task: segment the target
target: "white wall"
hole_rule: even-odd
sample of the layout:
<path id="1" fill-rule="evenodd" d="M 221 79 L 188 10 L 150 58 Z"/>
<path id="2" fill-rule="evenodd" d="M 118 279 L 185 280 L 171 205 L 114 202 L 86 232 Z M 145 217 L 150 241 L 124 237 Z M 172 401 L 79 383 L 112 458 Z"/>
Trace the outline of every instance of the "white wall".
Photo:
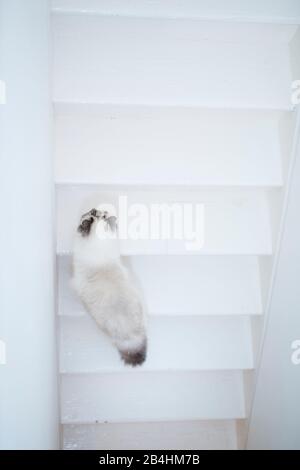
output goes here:
<path id="1" fill-rule="evenodd" d="M 57 381 L 55 348 L 53 216 L 53 190 L 51 136 L 51 110 L 49 72 L 49 0 L 0 0 L 0 78 L 6 81 L 7 104 L 0 106 L 1 120 L 0 125 L 1 139 L 0 208 L 1 213 L 0 256 L 0 337 L 6 344 L 7 364 L 0 366 L 0 449 L 53 449 L 58 447 L 58 426 Z"/>
<path id="2" fill-rule="evenodd" d="M 299 281 L 300 277 L 300 249 L 299 245 L 300 235 L 299 210 L 300 192 L 300 115 L 298 110 L 298 125 L 296 129 L 293 153 L 294 157 L 294 169 L 290 183 L 290 191 L 286 206 L 285 225 L 282 235 L 278 260 L 269 311 L 264 344 L 250 423 L 248 442 L 248 449 L 300 449 L 300 365 L 293 364 L 291 358 L 293 352 L 292 343 L 296 340 L 300 340 L 300 317 L 299 313 L 300 301 Z"/>

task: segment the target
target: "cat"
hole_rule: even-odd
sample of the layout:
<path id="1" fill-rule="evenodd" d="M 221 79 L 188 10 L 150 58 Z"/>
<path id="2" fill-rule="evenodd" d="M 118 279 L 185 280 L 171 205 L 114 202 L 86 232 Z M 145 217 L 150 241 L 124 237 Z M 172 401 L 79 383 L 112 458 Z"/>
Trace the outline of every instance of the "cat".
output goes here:
<path id="1" fill-rule="evenodd" d="M 146 359 L 147 345 L 146 325 L 144 311 L 139 293 L 130 277 L 127 269 L 121 261 L 117 231 L 117 224 L 116 217 L 110 215 L 105 211 L 93 209 L 82 216 L 75 236 L 73 256 L 73 277 L 71 282 L 74 289 L 88 311 L 95 320 L 99 328 L 110 337 L 112 342 L 117 348 L 124 363 L 133 366 L 141 365 Z"/>

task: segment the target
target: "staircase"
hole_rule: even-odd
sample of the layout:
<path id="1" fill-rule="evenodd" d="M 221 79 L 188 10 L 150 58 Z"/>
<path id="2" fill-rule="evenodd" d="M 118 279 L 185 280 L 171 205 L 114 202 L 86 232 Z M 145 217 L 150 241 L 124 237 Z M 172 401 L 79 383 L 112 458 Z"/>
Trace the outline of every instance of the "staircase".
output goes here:
<path id="1" fill-rule="evenodd" d="M 290 94 L 293 77 L 291 46 L 297 28 L 291 24 L 204 20 L 199 13 L 184 14 L 165 5 L 156 8 L 143 1 L 135 8 L 130 2 L 116 2 L 110 11 L 104 2 L 83 2 L 55 0 L 53 6 L 55 153 L 59 342 L 61 385 L 61 417 L 64 449 L 244 449 L 247 419 L 250 411 L 257 358 L 268 296 L 282 204 L 289 165 L 290 144 L 294 123 Z M 122 240 L 121 251 L 139 281 L 149 313 L 149 351 L 146 363 L 137 370 L 125 367 L 109 341 L 97 328 L 69 287 L 72 239 L 81 209 L 96 193 L 99 200 L 115 202 L 120 194 L 128 196 L 128 201 L 141 203 L 202 202 L 206 209 L 205 243 L 200 253 L 187 253 L 182 241 Z"/>

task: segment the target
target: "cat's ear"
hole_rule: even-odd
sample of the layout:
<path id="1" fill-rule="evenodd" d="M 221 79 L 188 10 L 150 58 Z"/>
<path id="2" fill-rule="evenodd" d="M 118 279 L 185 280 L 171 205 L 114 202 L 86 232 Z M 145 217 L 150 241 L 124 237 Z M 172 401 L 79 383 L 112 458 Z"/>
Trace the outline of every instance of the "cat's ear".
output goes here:
<path id="1" fill-rule="evenodd" d="M 106 219 L 106 220 L 109 227 L 112 232 L 116 232 L 117 230 L 117 217 L 113 216 L 111 216 Z"/>

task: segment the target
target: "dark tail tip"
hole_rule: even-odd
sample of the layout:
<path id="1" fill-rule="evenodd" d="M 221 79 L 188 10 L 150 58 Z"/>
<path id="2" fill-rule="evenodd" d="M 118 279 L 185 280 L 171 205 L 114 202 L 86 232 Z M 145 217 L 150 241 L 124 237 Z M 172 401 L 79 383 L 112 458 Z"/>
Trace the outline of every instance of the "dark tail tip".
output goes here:
<path id="1" fill-rule="evenodd" d="M 137 366 L 141 365 L 145 362 L 146 358 L 147 348 L 146 344 L 141 347 L 141 348 L 134 350 L 119 351 L 122 359 L 126 365 L 130 365 L 134 367 Z"/>

